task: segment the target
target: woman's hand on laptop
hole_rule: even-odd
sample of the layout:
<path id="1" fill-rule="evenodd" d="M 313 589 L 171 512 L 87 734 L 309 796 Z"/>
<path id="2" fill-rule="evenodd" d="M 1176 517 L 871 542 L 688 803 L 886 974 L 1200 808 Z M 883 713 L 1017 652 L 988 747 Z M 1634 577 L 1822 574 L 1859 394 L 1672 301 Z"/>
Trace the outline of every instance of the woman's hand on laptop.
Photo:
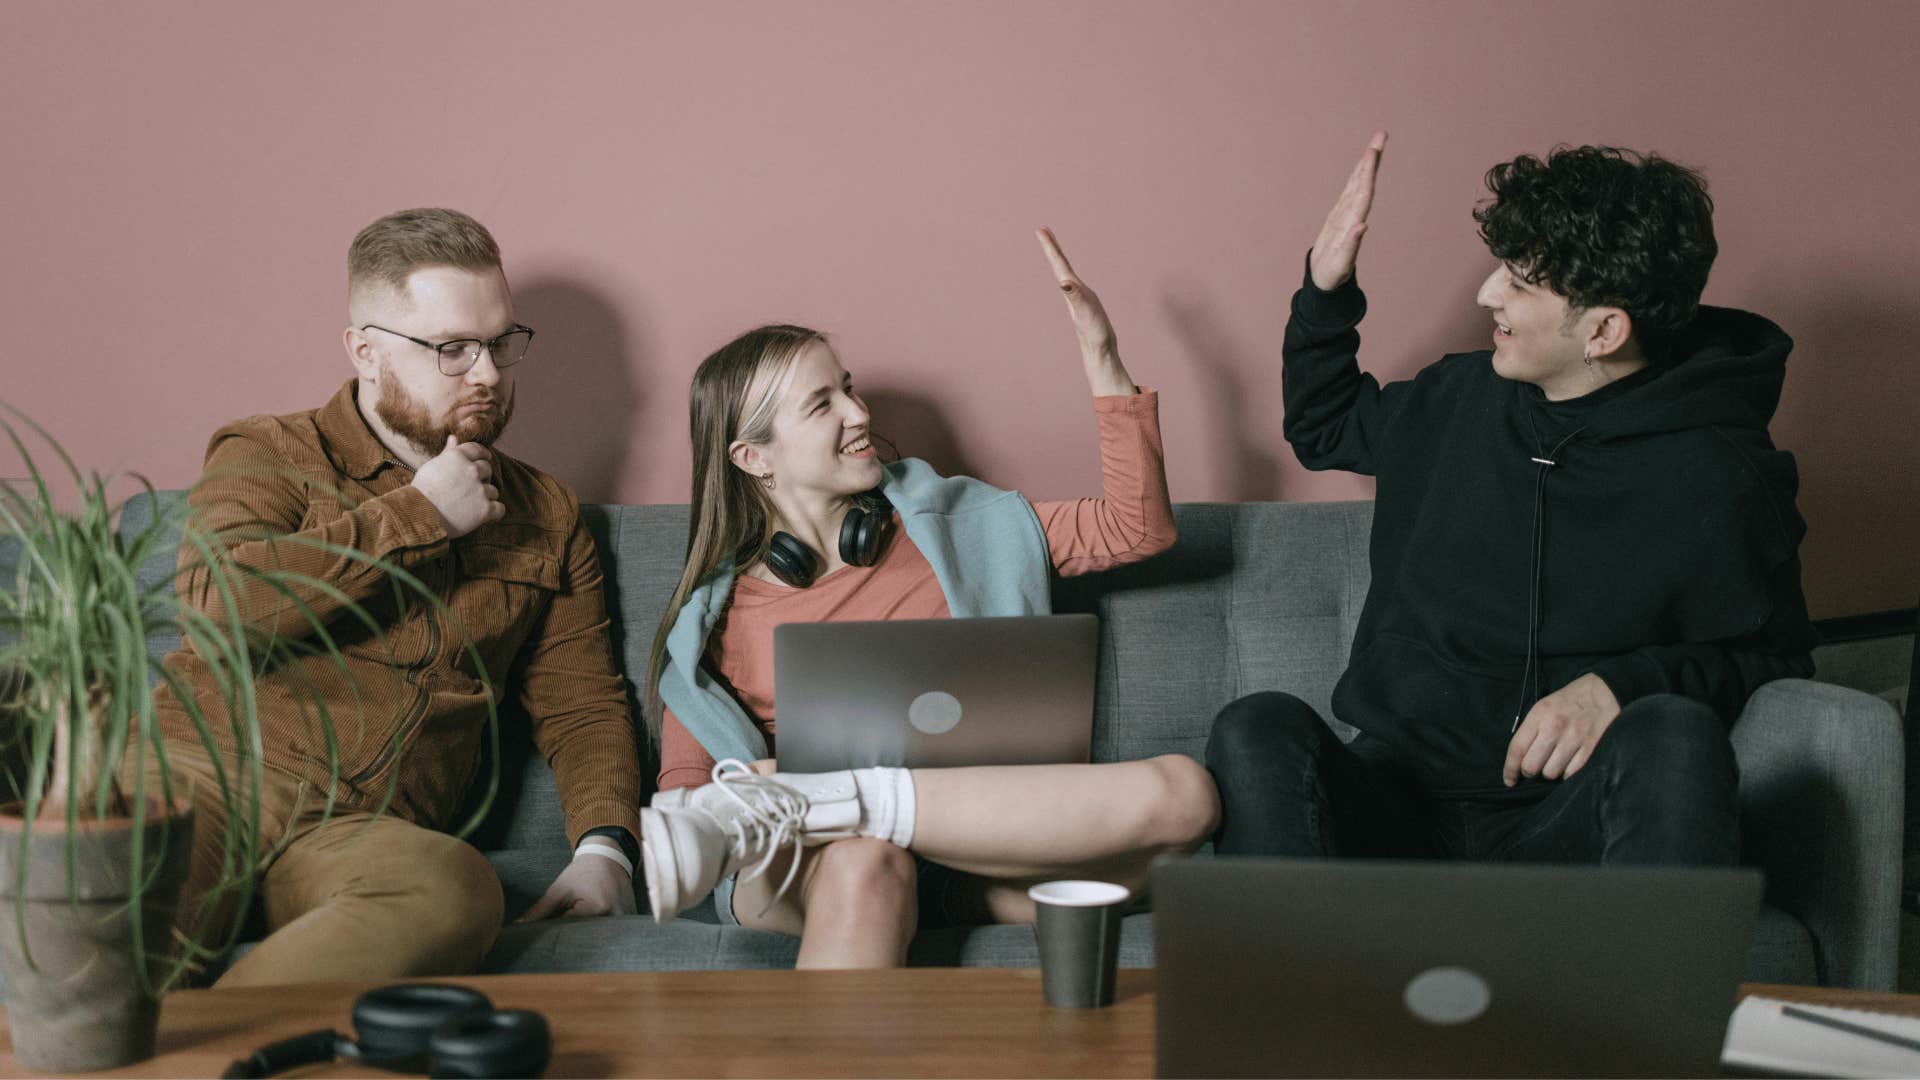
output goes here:
<path id="1" fill-rule="evenodd" d="M 1037 234 L 1073 321 L 1090 387 L 1095 396 L 1129 396 L 1137 393 L 1137 388 L 1130 378 L 1119 356 L 1115 331 L 1097 295 L 1077 276 L 1049 228 L 1040 228 Z"/>
<path id="2" fill-rule="evenodd" d="M 1588 673 L 1535 703 L 1511 738 L 1503 768 L 1503 782 L 1510 788 L 1523 776 L 1557 780 L 1574 775 L 1584 766 L 1604 733 L 1621 711 L 1612 689 L 1597 675 Z"/>

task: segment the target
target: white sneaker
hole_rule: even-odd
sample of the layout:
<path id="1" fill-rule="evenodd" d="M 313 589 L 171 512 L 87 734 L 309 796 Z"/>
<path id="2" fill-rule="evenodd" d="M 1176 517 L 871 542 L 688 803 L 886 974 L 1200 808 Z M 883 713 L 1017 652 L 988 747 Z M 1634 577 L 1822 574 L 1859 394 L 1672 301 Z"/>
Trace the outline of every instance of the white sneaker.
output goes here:
<path id="1" fill-rule="evenodd" d="M 785 878 L 773 898 L 777 900 L 790 886 L 798 870 L 802 848 L 856 835 L 862 812 L 851 772 L 764 777 L 736 758 L 716 763 L 710 785 L 659 793 L 640 814 L 640 836 L 645 883 L 654 920 L 661 924 L 709 894 L 724 876 L 744 871 L 749 880 L 764 873 L 779 852 L 790 849 L 794 855 Z"/>

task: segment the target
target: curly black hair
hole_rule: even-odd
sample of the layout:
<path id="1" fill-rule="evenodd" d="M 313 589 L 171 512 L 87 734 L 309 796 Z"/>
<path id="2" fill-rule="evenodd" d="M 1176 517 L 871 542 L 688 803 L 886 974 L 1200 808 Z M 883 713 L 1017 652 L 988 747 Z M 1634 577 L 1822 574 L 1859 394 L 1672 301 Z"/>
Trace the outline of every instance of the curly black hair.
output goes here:
<path id="1" fill-rule="evenodd" d="M 1473 210 L 1480 234 L 1494 256 L 1535 284 L 1543 283 L 1578 308 L 1613 306 L 1626 310 L 1641 337 L 1659 341 L 1693 319 L 1718 249 L 1712 226 L 1713 204 L 1699 173 L 1658 156 L 1611 147 L 1559 146 L 1543 160 L 1528 154 L 1495 166 L 1485 176 L 1491 196 Z"/>

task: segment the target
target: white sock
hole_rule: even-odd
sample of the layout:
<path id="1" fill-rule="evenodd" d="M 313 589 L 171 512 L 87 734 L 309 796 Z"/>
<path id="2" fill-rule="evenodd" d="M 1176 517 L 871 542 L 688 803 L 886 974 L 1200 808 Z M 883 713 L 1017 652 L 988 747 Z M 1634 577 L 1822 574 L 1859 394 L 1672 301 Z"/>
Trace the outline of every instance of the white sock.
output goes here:
<path id="1" fill-rule="evenodd" d="M 863 811 L 859 835 L 882 839 L 904 848 L 909 847 L 914 835 L 916 815 L 916 796 L 910 770 L 896 767 L 875 767 L 851 770 Z"/>

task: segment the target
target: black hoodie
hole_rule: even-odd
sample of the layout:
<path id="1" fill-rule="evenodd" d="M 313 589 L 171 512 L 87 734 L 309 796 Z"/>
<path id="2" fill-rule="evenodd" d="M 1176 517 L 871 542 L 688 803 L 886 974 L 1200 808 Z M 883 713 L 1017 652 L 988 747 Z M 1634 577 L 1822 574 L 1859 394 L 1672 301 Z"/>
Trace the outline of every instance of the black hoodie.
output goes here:
<path id="1" fill-rule="evenodd" d="M 1706 307 L 1668 349 L 1668 358 L 1580 398 L 1550 403 L 1538 387 L 1496 375 L 1489 350 L 1445 356 L 1407 381 L 1382 386 L 1355 363 L 1365 299 L 1355 282 L 1324 293 L 1308 280 L 1294 298 L 1284 343 L 1285 436 L 1309 469 L 1348 469 L 1378 478 L 1370 552 L 1372 579 L 1346 672 L 1332 698 L 1336 717 L 1390 744 L 1434 793 L 1456 797 L 1537 797 L 1538 780 L 1507 790 L 1500 775 L 1513 728 L 1535 701 L 1590 671 L 1602 677 L 1622 705 L 1660 692 L 1704 701 L 1730 726 L 1754 688 L 1773 678 L 1810 675 L 1813 637 L 1802 596 L 1797 548 L 1806 526 L 1794 507 L 1798 474 L 1791 454 L 1774 448 L 1766 429 L 1777 404 L 1792 339 L 1767 319 L 1743 311 Z"/>

